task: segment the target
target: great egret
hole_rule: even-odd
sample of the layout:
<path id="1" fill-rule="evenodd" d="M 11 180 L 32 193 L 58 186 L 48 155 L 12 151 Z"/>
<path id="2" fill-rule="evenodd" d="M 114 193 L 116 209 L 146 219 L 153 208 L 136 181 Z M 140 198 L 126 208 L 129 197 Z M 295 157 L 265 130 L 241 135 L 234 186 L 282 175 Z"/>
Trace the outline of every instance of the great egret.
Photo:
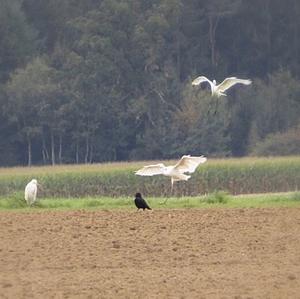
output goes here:
<path id="1" fill-rule="evenodd" d="M 143 198 L 141 194 L 142 193 L 136 193 L 135 196 L 135 201 L 134 199 L 135 204 L 139 211 L 139 209 L 141 209 L 145 210 L 146 209 L 151 210 L 151 209 L 147 203 Z"/>
<path id="2" fill-rule="evenodd" d="M 38 184 L 36 179 L 33 179 L 26 185 L 25 190 L 25 200 L 30 207 L 36 200 L 37 192 L 37 188 Z"/>
<path id="3" fill-rule="evenodd" d="M 206 162 L 207 158 L 203 156 L 195 156 L 185 155 L 174 165 L 170 166 L 166 166 L 162 163 L 151 165 L 145 166 L 134 173 L 137 175 L 144 176 L 163 175 L 171 177 L 171 193 L 172 191 L 174 182 L 183 180 L 187 181 L 191 176 L 184 173 L 193 173 L 200 164 Z"/>
<path id="4" fill-rule="evenodd" d="M 198 77 L 192 81 L 192 85 L 198 85 L 204 82 L 208 82 L 210 84 L 212 97 L 213 96 L 217 96 L 218 97 L 222 96 L 226 96 L 225 91 L 236 84 L 240 84 L 249 85 L 253 82 L 252 81 L 248 79 L 240 79 L 235 77 L 231 77 L 227 78 L 221 83 L 217 86 L 216 80 L 211 81 L 207 78 L 204 76 L 200 76 Z"/>

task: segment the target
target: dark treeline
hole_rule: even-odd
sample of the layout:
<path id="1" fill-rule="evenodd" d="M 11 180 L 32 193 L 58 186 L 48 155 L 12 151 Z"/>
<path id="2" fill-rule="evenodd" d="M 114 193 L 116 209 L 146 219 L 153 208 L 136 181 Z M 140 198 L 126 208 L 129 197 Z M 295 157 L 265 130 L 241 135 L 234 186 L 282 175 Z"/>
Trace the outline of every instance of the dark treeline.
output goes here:
<path id="1" fill-rule="evenodd" d="M 104 161 L 177 158 L 183 154 L 204 154 L 208 156 L 228 156 L 292 154 L 300 154 L 300 0 L 152 0 L 0 0 L 0 165 L 48 164 L 65 163 L 88 163 Z M 197 75 L 204 75 L 219 82 L 229 76 L 253 79 L 253 84 L 249 86 L 237 86 L 228 91 L 228 96 L 220 99 L 218 105 L 205 87 L 191 86 L 191 82 Z M 217 104 L 216 114 L 211 108 Z"/>

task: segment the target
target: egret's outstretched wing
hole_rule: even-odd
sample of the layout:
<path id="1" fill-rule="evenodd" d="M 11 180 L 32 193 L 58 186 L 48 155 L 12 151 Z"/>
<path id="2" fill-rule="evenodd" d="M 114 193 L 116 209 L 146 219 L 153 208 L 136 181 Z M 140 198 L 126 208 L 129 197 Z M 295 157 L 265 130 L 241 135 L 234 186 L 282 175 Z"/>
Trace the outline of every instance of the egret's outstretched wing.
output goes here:
<path id="1" fill-rule="evenodd" d="M 200 164 L 206 162 L 207 158 L 203 156 L 196 156 L 184 155 L 177 163 L 174 167 L 177 170 L 182 173 L 188 172 L 189 173 L 193 173 L 199 165 Z"/>
<path id="2" fill-rule="evenodd" d="M 144 176 L 149 176 L 158 175 L 163 173 L 163 169 L 165 168 L 165 165 L 161 163 L 158 164 L 145 166 L 134 173 L 137 175 Z"/>
<path id="3" fill-rule="evenodd" d="M 234 85 L 237 84 L 241 84 L 248 85 L 252 83 L 252 81 L 248 79 L 239 79 L 235 77 L 231 77 L 227 78 L 221 83 L 217 86 L 218 90 L 220 90 L 222 92 L 226 91 L 228 89 Z"/>
<path id="4" fill-rule="evenodd" d="M 192 85 L 198 85 L 202 83 L 203 82 L 207 82 L 212 86 L 213 84 L 209 79 L 204 76 L 200 76 L 198 77 L 192 81 Z"/>

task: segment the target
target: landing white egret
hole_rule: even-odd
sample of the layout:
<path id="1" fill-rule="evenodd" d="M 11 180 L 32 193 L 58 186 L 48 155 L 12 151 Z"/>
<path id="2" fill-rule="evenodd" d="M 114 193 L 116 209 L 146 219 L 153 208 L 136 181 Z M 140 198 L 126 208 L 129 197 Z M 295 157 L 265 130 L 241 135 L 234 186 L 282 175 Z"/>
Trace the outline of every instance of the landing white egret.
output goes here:
<path id="1" fill-rule="evenodd" d="M 136 175 L 145 176 L 163 175 L 171 177 L 171 193 L 172 191 L 174 182 L 183 180 L 187 181 L 191 176 L 184 173 L 193 173 L 200 164 L 206 162 L 207 158 L 203 156 L 195 156 L 185 155 L 174 165 L 166 166 L 162 163 L 151 165 L 147 165 L 140 169 L 135 172 Z"/>

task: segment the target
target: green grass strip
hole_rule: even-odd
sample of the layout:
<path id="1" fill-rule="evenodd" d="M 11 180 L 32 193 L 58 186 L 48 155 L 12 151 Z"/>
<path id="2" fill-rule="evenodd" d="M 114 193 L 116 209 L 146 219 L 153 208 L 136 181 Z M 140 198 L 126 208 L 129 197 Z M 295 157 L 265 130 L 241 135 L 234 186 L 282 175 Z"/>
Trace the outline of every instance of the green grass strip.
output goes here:
<path id="1" fill-rule="evenodd" d="M 149 205 L 154 209 L 180 209 L 185 208 L 189 209 L 194 208 L 248 208 L 271 207 L 300 207 L 300 192 L 277 193 L 261 194 L 254 194 L 234 196 L 222 191 L 219 191 L 208 195 L 195 197 L 173 197 L 168 198 L 156 197 L 147 198 Z M 53 209 L 63 210 L 70 209 L 74 210 L 79 209 L 136 209 L 133 202 L 133 198 L 125 197 L 106 197 L 68 198 L 48 198 L 42 199 L 35 203 L 33 207 L 28 207 L 23 198 L 21 193 L 17 193 L 9 197 L 0 197 L 0 211 L 16 210 L 21 211 L 37 211 Z"/>

